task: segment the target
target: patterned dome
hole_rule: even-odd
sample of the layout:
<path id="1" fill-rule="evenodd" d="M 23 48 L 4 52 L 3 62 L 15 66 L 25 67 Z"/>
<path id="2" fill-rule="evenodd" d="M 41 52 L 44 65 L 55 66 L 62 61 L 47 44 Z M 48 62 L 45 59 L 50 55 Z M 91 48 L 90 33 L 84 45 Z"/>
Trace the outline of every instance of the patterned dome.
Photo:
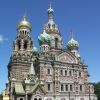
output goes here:
<path id="1" fill-rule="evenodd" d="M 41 33 L 38 37 L 39 42 L 40 46 L 42 43 L 46 43 L 46 44 L 50 45 L 50 39 L 51 41 L 50 35 L 46 33 L 45 28 L 43 32 L 44 33 Z"/>
<path id="2" fill-rule="evenodd" d="M 68 43 L 67 46 L 68 50 L 78 50 L 79 46 L 79 43 L 75 40 L 72 38 L 71 39 Z"/>
<path id="3" fill-rule="evenodd" d="M 49 13 L 54 13 L 54 11 L 51 7 L 46 11 Z"/>
<path id="4" fill-rule="evenodd" d="M 23 16 L 23 20 L 18 24 L 18 29 L 22 27 L 26 27 L 30 29 L 31 31 L 31 24 L 27 21 L 25 16 Z"/>

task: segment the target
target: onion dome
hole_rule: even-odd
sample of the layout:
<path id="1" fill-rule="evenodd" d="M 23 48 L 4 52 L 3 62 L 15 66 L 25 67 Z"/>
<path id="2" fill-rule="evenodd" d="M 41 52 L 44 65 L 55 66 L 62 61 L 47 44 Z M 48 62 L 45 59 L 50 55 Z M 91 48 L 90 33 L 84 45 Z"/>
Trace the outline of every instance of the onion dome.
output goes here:
<path id="1" fill-rule="evenodd" d="M 46 33 L 45 28 L 43 32 L 44 33 L 41 33 L 38 37 L 39 43 L 40 45 L 45 44 L 46 44 L 50 45 L 50 41 L 51 41 L 50 35 Z"/>
<path id="2" fill-rule="evenodd" d="M 68 42 L 67 46 L 68 50 L 78 50 L 79 46 L 79 43 L 75 40 L 73 39 L 75 38 L 70 38 L 72 39 Z"/>
<path id="3" fill-rule="evenodd" d="M 28 28 L 31 30 L 31 26 L 30 21 L 29 23 L 26 19 L 26 15 L 25 17 L 24 15 L 22 20 L 18 25 L 18 29 L 23 27 Z"/>
<path id="4" fill-rule="evenodd" d="M 35 47 L 33 47 L 33 52 L 36 53 L 38 52 L 38 49 Z"/>
<path id="5" fill-rule="evenodd" d="M 52 7 L 51 8 L 51 3 L 50 6 L 47 10 L 48 16 L 49 21 L 48 19 L 47 25 L 46 23 L 45 26 L 44 26 L 47 32 L 48 31 L 52 31 L 59 32 L 58 27 L 54 21 L 54 11 Z"/>
<path id="6" fill-rule="evenodd" d="M 50 6 L 47 10 L 48 13 L 54 13 L 54 11 L 51 6 L 51 3 Z"/>

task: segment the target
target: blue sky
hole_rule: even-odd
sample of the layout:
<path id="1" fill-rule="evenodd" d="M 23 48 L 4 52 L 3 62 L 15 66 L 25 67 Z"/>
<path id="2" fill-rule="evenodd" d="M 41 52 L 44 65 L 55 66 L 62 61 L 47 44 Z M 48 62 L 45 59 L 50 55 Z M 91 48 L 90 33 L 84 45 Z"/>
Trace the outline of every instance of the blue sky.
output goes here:
<path id="1" fill-rule="evenodd" d="M 59 27 L 60 30 L 63 38 L 63 44 L 65 48 L 66 46 L 66 44 L 70 38 L 70 30 L 72 29 L 74 32 L 74 38 L 78 41 L 80 45 L 79 50 L 82 58 L 88 66 L 88 70 L 90 75 L 91 75 L 90 79 L 92 82 L 96 82 L 100 81 L 100 55 L 100 0 L 52 0 L 52 5 L 55 12 L 55 21 Z M 27 18 L 30 22 L 32 25 L 32 30 L 31 35 L 34 42 L 35 46 L 39 48 L 38 42 L 37 38 L 43 29 L 43 25 L 48 21 L 47 12 L 46 12 L 48 7 L 49 7 L 50 0 L 0 0 L 0 91 L 5 88 L 5 84 L 7 80 L 7 65 L 10 59 L 10 57 L 12 53 L 12 46 L 13 42 L 17 35 L 17 26 L 25 12 L 25 8 L 27 12 Z"/>

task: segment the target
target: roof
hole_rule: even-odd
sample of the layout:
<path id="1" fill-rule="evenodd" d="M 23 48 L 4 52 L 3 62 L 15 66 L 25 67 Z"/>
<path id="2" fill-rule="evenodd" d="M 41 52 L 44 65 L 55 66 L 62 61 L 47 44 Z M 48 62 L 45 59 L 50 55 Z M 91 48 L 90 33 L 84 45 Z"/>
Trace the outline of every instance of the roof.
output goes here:
<path id="1" fill-rule="evenodd" d="M 32 92 L 35 92 L 38 88 L 45 94 L 46 93 L 42 87 L 41 88 L 40 81 L 38 79 L 32 89 Z"/>
<path id="2" fill-rule="evenodd" d="M 18 82 L 16 82 L 15 85 L 15 93 L 17 94 L 24 95 L 25 93 L 24 89 L 22 85 L 22 83 Z"/>

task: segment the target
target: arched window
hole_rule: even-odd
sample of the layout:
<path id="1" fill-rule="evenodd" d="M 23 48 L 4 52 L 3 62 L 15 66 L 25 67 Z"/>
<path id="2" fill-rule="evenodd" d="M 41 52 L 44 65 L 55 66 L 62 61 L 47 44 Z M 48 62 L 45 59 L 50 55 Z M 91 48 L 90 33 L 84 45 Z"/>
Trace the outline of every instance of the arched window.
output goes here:
<path id="1" fill-rule="evenodd" d="M 66 85 L 66 91 L 68 91 L 68 85 Z"/>
<path id="2" fill-rule="evenodd" d="M 48 67 L 47 72 L 47 74 L 50 74 L 50 69 Z"/>
<path id="3" fill-rule="evenodd" d="M 73 91 L 73 88 L 71 84 L 70 87 L 70 91 Z"/>
<path id="4" fill-rule="evenodd" d="M 23 29 L 23 33 L 24 35 L 24 31 Z"/>
<path id="5" fill-rule="evenodd" d="M 80 91 L 82 91 L 82 85 L 80 85 Z"/>
<path id="6" fill-rule="evenodd" d="M 60 73 L 62 76 L 63 74 L 63 70 L 61 68 Z"/>
<path id="7" fill-rule="evenodd" d="M 61 86 L 61 91 L 64 91 L 64 87 L 62 83 Z"/>
<path id="8" fill-rule="evenodd" d="M 65 76 L 67 76 L 67 70 L 65 70 Z"/>
<path id="9" fill-rule="evenodd" d="M 34 100 L 37 100 L 37 98 L 34 98 Z"/>
<path id="10" fill-rule="evenodd" d="M 55 48 L 58 48 L 58 38 L 55 38 Z"/>
<path id="11" fill-rule="evenodd" d="M 21 43 L 19 39 L 18 44 L 18 48 L 20 51 L 21 47 Z"/>
<path id="12" fill-rule="evenodd" d="M 48 24 L 49 29 L 50 28 L 50 24 Z"/>
<path id="13" fill-rule="evenodd" d="M 25 41 L 24 44 L 24 48 L 26 51 L 27 47 L 27 41 Z"/>
<path id="14" fill-rule="evenodd" d="M 79 77 L 81 77 L 81 72 L 79 72 Z"/>
<path id="15" fill-rule="evenodd" d="M 22 98 L 20 98 L 20 100 L 25 100 Z"/>
<path id="16" fill-rule="evenodd" d="M 27 31 L 25 31 L 25 36 L 27 33 Z"/>
<path id="17" fill-rule="evenodd" d="M 69 72 L 69 76 L 72 76 L 72 72 L 70 70 Z"/>
<path id="18" fill-rule="evenodd" d="M 48 84 L 48 91 L 50 91 L 50 84 Z"/>
<path id="19" fill-rule="evenodd" d="M 53 24 L 52 27 L 55 28 L 55 24 Z"/>

